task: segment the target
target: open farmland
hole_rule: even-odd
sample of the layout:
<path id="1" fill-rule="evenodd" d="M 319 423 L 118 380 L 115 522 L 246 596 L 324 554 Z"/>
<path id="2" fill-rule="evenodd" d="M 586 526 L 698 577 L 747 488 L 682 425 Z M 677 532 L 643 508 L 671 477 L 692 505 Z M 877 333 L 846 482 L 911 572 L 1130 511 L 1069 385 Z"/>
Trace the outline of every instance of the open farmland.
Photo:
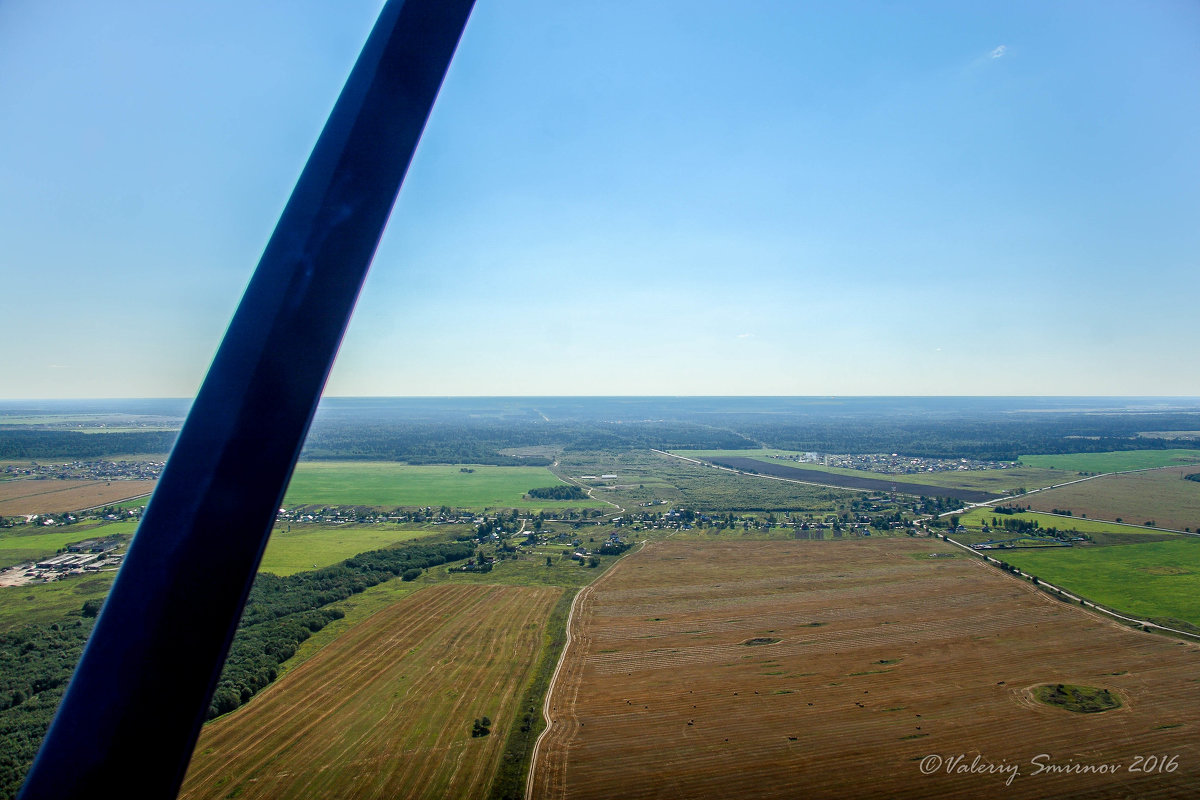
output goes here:
<path id="1" fill-rule="evenodd" d="M 750 458 L 768 464 L 783 464 L 790 467 L 827 473 L 902 483 L 914 483 L 929 486 L 983 491 L 999 494 L 1020 488 L 1028 489 L 1063 482 L 1074 475 L 1065 475 L 1062 471 L 1038 467 L 1016 466 L 1005 469 L 950 470 L 912 473 L 890 473 L 826 466 L 814 463 L 779 459 L 771 456 L 800 456 L 799 452 L 763 449 L 759 450 L 704 450 L 696 451 L 680 450 L 672 451 L 681 456 L 710 460 L 723 460 L 729 458 Z"/>
<path id="2" fill-rule="evenodd" d="M 1168 626 L 1200 631 L 1200 538 L 1176 535 L 1174 541 L 1158 541 L 1109 547 L 1086 547 L 1040 551 L 1023 550 L 988 553 L 1072 593 L 1117 611 Z"/>
<path id="3" fill-rule="evenodd" d="M 544 467 L 452 466 L 407 465 L 391 462 L 301 462 L 297 466 L 285 497 L 284 505 L 337 505 L 387 508 L 402 507 L 449 506 L 453 508 L 490 508 L 549 509 L 569 507 L 610 508 L 606 504 L 591 500 L 561 502 L 524 499 L 524 493 L 533 488 L 558 485 L 563 482 Z"/>
<path id="4" fill-rule="evenodd" d="M 0 482 L 0 516 L 57 513 L 73 511 L 109 504 L 152 492 L 156 482 L 135 480 L 123 481 L 53 480 L 15 480 Z"/>
<path id="5" fill-rule="evenodd" d="M 1125 523 L 1142 524 L 1151 520 L 1158 527 L 1179 530 L 1200 530 L 1200 482 L 1184 480 L 1185 475 L 1200 471 L 1200 466 L 1160 468 L 1152 471 L 1115 475 L 1107 475 L 1058 488 L 1029 494 L 1018 501 L 1036 511 L 1049 511 L 1056 508 L 1072 511 L 1075 516 L 1112 520 L 1121 519 Z"/>
<path id="6" fill-rule="evenodd" d="M 298 524 L 272 530 L 259 570 L 282 576 L 331 565 L 363 552 L 387 547 L 420 538 L 437 536 L 441 539 L 470 531 L 470 526 L 419 524 L 396 524 L 390 523 L 333 525 Z"/>
<path id="7" fill-rule="evenodd" d="M 1189 464 L 1195 465 L 1200 464 L 1200 449 L 1171 449 L 1167 450 L 1138 450 L 1095 453 L 1053 454 L 1043 455 L 1024 455 L 1019 458 L 1020 463 L 1034 467 L 1081 472 L 1099 473 L 1152 468 Z"/>
<path id="8" fill-rule="evenodd" d="M 1040 593 L 1031 586 L 963 554 L 930 557 L 947 550 L 941 543 L 906 539 L 840 542 L 662 541 L 630 556 L 578 597 L 569 649 L 549 702 L 553 726 L 543 742 L 533 779 L 534 798 L 754 797 L 759 798 L 1155 797 L 1190 797 L 1200 776 L 1200 684 L 1195 679 L 1200 647 L 1136 631 Z M 1101 714 L 1077 714 L 1033 701 L 1032 688 L 1045 683 L 1090 686 L 1114 692 L 1124 706 Z M 1007 774 L 920 770 L 927 755 L 949 760 L 958 755 L 999 766 L 1012 765 L 1022 774 L 1006 786 Z M 1033 774 L 1041 753 L 1053 764 L 1119 764 L 1116 774 Z M 1171 773 L 1134 773 L 1138 757 L 1153 753 L 1176 755 L 1177 768 Z"/>
<path id="9" fill-rule="evenodd" d="M 926 484 L 897 480 L 898 476 L 864 477 L 845 469 L 837 473 L 815 468 L 807 468 L 782 462 L 750 458 L 720 457 L 714 463 L 732 468 L 790 480 L 802 481 L 841 488 L 857 489 L 870 491 L 899 492 L 912 495 L 949 497 L 970 502 L 980 502 L 997 498 L 998 494 L 976 490 Z"/>
<path id="10" fill-rule="evenodd" d="M 516 703 L 541 644 L 544 621 L 562 589 L 462 585 L 433 587 L 412 594 L 357 625 L 288 674 L 244 708 L 207 726 L 201 734 L 180 798 L 314 798 L 482 797 L 498 766 L 504 740 L 516 714 Z M 488 715 L 495 724 L 490 735 L 472 738 L 472 720 Z"/>
<path id="11" fill-rule="evenodd" d="M 1004 540 L 1019 535 L 999 528 L 993 528 L 987 535 L 981 532 L 983 524 L 991 526 L 994 519 L 1002 525 L 1005 520 L 1036 522 L 1041 530 L 1056 528 L 1060 531 L 1075 531 L 1090 537 L 1091 543 L 1099 545 L 1128 544 L 1179 539 L 1180 534 L 1135 525 L 1039 512 L 1022 512 L 1010 514 L 999 514 L 989 507 L 980 507 L 961 515 L 960 523 L 969 530 L 967 534 L 957 533 L 950 534 L 951 538 L 964 544 L 974 544 L 987 541 Z"/>
<path id="12" fill-rule="evenodd" d="M 595 497 L 609 500 L 627 508 L 663 502 L 693 509 L 713 511 L 793 511 L 823 514 L 838 510 L 860 495 L 831 487 L 771 480 L 747 480 L 745 476 L 653 451 L 629 451 L 625 452 L 566 453 L 561 457 L 559 470 L 595 488 Z M 617 474 L 615 479 L 601 478 L 605 474 Z"/>

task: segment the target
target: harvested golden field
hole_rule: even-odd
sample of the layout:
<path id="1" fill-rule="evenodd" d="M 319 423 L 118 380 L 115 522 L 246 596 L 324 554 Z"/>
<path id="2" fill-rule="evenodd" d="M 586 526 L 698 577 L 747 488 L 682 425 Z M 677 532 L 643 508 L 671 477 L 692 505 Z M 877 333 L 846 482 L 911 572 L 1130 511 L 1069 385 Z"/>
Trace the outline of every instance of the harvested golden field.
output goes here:
<path id="1" fill-rule="evenodd" d="M 1184 475 L 1200 472 L 1200 464 L 1105 476 L 1055 489 L 1030 494 L 1017 500 L 1022 505 L 1028 505 L 1034 510 L 1049 511 L 1056 509 L 1071 510 L 1075 516 L 1086 514 L 1089 518 L 1111 520 L 1120 518 L 1123 522 L 1139 525 L 1152 520 L 1159 527 L 1181 530 L 1200 531 L 1200 482 L 1185 480 Z"/>
<path id="2" fill-rule="evenodd" d="M 105 505 L 148 494 L 153 491 L 157 481 L 147 480 L 105 481 L 48 479 L 44 480 L 17 480 L 0 482 L 0 516 L 9 515 L 60 513 Z"/>
<path id="3" fill-rule="evenodd" d="M 541 644 L 544 621 L 562 590 L 558 588 L 463 585 L 443 585 L 420 590 L 358 624 L 281 679 L 244 708 L 210 724 L 202 732 L 180 798 L 417 798 L 479 797 L 485 794 L 496 770 L 520 694 Z M 472 720 L 485 716 L 494 721 L 491 735 L 472 738 Z"/>
<path id="4" fill-rule="evenodd" d="M 534 798 L 902 798 L 1191 797 L 1200 783 L 1200 647 L 1133 630 L 1039 593 L 1033 587 L 965 555 L 930 558 L 946 546 L 922 540 L 874 539 L 840 542 L 664 541 L 629 556 L 578 599 L 567 656 L 550 698 L 553 725 L 543 742 L 531 785 Z M 1033 699 L 1034 686 L 1059 683 L 1107 690 L 1124 704 L 1118 709 L 1088 715 L 1042 704 Z"/>

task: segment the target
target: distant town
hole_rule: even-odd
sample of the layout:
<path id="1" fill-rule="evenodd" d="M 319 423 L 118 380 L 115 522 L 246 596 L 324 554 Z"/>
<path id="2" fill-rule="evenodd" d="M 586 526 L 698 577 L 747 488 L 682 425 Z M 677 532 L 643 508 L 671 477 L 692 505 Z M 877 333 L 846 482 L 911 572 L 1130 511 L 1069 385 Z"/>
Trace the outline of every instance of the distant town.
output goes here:
<path id="1" fill-rule="evenodd" d="M 165 463 L 164 461 L 74 461 L 62 463 L 42 464 L 35 461 L 19 466 L 7 465 L 3 467 L 2 474 L 9 478 L 42 479 L 101 480 L 158 480 Z"/>
<path id="2" fill-rule="evenodd" d="M 902 456 L 895 453 L 887 454 L 833 454 L 814 452 L 808 452 L 797 455 L 773 455 L 768 457 L 778 460 L 817 464 L 822 466 L 890 474 L 915 474 L 954 471 L 997 470 L 1010 469 L 1016 466 L 1015 462 L 963 458 L 945 459 Z"/>

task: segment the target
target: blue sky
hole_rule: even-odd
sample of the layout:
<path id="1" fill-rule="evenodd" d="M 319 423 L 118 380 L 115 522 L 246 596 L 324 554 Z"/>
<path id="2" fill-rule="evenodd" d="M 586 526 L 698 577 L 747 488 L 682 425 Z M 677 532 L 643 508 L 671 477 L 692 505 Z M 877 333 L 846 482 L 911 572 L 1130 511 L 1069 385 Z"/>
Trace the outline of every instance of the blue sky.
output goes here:
<path id="1" fill-rule="evenodd" d="M 1200 395 L 1195 323 L 1200 289 L 1200 6 L 1192 2 L 563 2 L 479 0 L 396 206 L 326 391 L 330 395 L 859 394 L 1080 394 Z M 100 3 L 5 0 L 0 5 L 0 294 L 5 325 L 0 356 L 0 398 L 193 395 L 300 170 L 381 5 L 377 2 Z"/>

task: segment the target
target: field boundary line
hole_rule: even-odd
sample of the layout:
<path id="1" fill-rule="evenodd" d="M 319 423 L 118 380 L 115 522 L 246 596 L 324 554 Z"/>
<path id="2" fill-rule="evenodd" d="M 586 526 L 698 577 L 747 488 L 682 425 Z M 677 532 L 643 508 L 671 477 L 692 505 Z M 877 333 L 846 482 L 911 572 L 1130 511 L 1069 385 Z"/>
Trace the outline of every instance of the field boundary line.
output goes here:
<path id="1" fill-rule="evenodd" d="M 542 706 L 542 711 L 545 727 L 536 740 L 531 754 L 529 770 L 526 777 L 525 800 L 532 800 L 534 788 L 533 780 L 543 739 L 550 733 L 554 723 L 550 716 L 551 700 L 562 668 L 575 636 L 572 625 L 577 607 L 581 598 L 592 590 L 618 567 L 619 563 L 608 570 L 596 581 L 580 589 L 573 599 L 566 623 L 566 638 L 555 669 L 549 682 Z M 636 553 L 644 549 L 649 540 L 643 540 Z"/>
<path id="2" fill-rule="evenodd" d="M 828 489 L 834 489 L 864 493 L 872 493 L 880 490 L 851 487 L 846 487 L 782 477 L 734 469 L 713 463 L 699 461 L 664 451 L 651 448 L 651 452 L 656 453 L 695 464 L 748 477 L 755 477 L 803 485 L 815 486 Z M 897 489 L 896 493 L 905 494 Z"/>
<path id="3" fill-rule="evenodd" d="M 77 510 L 79 512 L 84 512 L 106 507 L 143 498 L 147 498 L 151 496 L 153 492 L 147 492 L 145 493 L 139 494 L 110 502 Z"/>
<path id="4" fill-rule="evenodd" d="M 1032 584 L 1037 588 L 1053 590 L 1061 597 L 1078 602 L 1081 607 L 1090 608 L 1101 613 L 1122 621 L 1135 624 L 1144 628 L 1150 628 L 1177 634 L 1200 641 L 1200 635 L 1151 622 L 1130 617 L 1104 607 L 1086 599 L 1075 595 L 1058 586 L 1037 577 L 1037 583 Z M 975 550 L 944 535 L 939 535 L 942 540 L 965 550 L 972 555 L 980 558 L 998 567 L 1001 563 L 999 560 Z M 1012 565 L 1009 565 L 1015 575 L 1028 579 L 1032 583 L 1034 576 L 1024 572 Z"/>

